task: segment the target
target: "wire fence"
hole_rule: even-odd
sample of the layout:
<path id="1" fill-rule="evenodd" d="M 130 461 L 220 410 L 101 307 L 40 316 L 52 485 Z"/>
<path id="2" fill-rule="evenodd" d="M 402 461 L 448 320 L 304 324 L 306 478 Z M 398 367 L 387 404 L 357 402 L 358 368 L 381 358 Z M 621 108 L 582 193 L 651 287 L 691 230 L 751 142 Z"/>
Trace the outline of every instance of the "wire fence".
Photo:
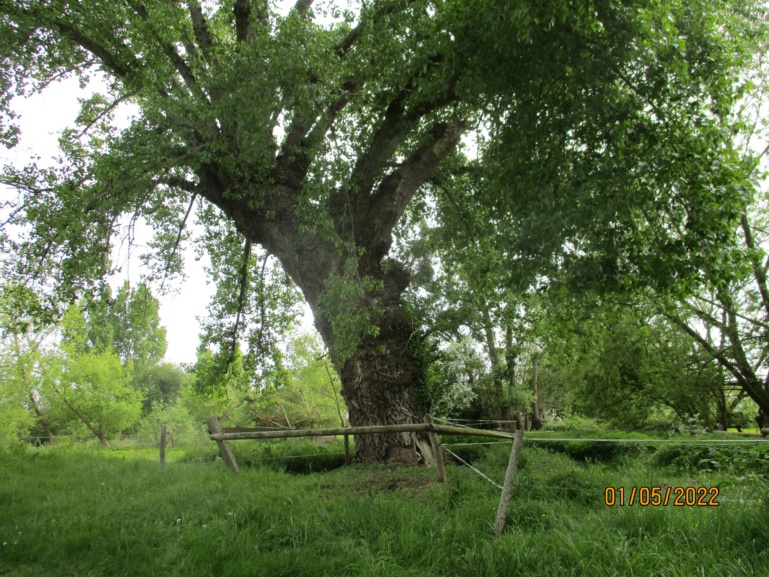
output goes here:
<path id="1" fill-rule="evenodd" d="M 442 445 L 446 451 L 447 452 L 462 463 L 478 474 L 483 478 L 501 490 L 503 490 L 503 486 L 495 482 L 482 472 L 476 468 L 471 465 L 466 461 L 448 449 L 445 448 L 447 446 Z"/>
<path id="2" fill-rule="evenodd" d="M 526 436 L 526 442 L 587 442 L 610 443 L 659 443 L 663 444 L 672 443 L 691 445 L 728 444 L 749 444 L 753 445 L 765 443 L 769 443 L 769 439 L 721 439 L 699 440 L 657 439 L 619 439 L 603 438 L 599 439 L 589 438 L 543 438 Z M 511 445 L 506 441 L 495 441 L 489 442 L 449 443 L 441 445 L 447 453 L 501 491 L 503 487 L 483 472 L 452 451 L 448 447 L 484 446 L 501 445 Z M 572 486 L 554 486 L 526 483 L 516 483 L 516 487 L 522 489 L 534 489 L 544 491 L 591 494 L 600 497 L 601 489 Z M 761 504 L 765 502 L 760 498 L 728 497 L 720 496 L 717 503 L 738 503 L 742 505 L 749 505 Z M 463 425 L 453 424 L 458 427 Z M 750 492 L 755 494 L 755 490 Z"/>
<path id="3" fill-rule="evenodd" d="M 562 443 L 566 442 L 585 443 L 623 443 L 664 444 L 707 445 L 759 445 L 769 443 L 768 438 L 714 439 L 633 439 L 566 437 L 545 437 L 526 435 L 525 439 L 527 443 Z M 450 447 L 486 446 L 501 445 L 511 446 L 509 441 L 491 441 L 487 442 L 462 442 L 441 444 L 444 450 L 455 460 L 471 470 L 497 489 L 502 491 L 503 487 L 488 475 L 448 448 Z M 515 484 L 517 488 L 553 492 L 564 492 L 600 495 L 602 490 L 577 486 L 554 486 L 522 482 Z M 314 454 L 267 455 L 254 455 L 254 463 L 264 463 L 294 459 L 310 459 L 345 455 L 344 450 Z M 146 438 L 126 438 L 110 441 L 114 448 L 156 449 L 160 443 Z M 455 419 L 441 419 L 445 422 L 457 427 L 470 429 L 475 428 L 467 424 L 509 424 L 516 421 Z M 758 504 L 764 502 L 759 498 L 731 497 L 720 496 L 718 503 Z M 41 444 L 51 441 L 49 436 L 31 436 L 20 439 L 32 443 Z M 53 437 L 54 441 L 65 442 L 69 441 L 69 437 Z M 548 433 L 536 433 L 539 435 Z"/>
<path id="4" fill-rule="evenodd" d="M 762 444 L 769 443 L 769 439 L 714 439 L 690 440 L 668 439 L 615 439 L 605 438 L 601 439 L 589 438 L 543 438 L 526 436 L 526 442 L 585 442 L 608 443 L 625 443 L 666 444 L 670 443 L 675 444 L 698 445 L 725 444 Z M 500 444 L 506 444 L 503 442 L 482 442 L 477 443 L 451 443 L 446 445 L 453 446 L 485 445 Z"/>

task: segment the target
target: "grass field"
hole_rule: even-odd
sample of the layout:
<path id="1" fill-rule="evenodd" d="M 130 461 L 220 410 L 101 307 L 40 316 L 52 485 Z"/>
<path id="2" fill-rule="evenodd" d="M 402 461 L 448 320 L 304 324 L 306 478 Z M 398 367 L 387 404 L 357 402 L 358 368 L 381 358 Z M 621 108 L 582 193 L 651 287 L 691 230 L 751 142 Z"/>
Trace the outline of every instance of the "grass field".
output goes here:
<path id="1" fill-rule="evenodd" d="M 448 466 L 449 486 L 436 484 L 434 469 L 379 465 L 345 467 L 319 473 L 295 474 L 283 470 L 289 461 L 302 462 L 304 472 L 334 466 L 341 446 L 306 443 L 234 444 L 243 470 L 235 476 L 216 458 L 215 445 L 170 449 L 168 466 L 160 471 L 153 449 L 103 451 L 78 447 L 0 449 L 0 575 L 25 577 L 102 576 L 470 576 L 531 575 L 622 576 L 769 575 L 769 517 L 767 508 L 766 451 L 761 449 L 674 445 L 657 451 L 638 447 L 591 455 L 587 440 L 582 448 L 525 446 L 505 534 L 495 537 L 492 527 L 500 490 L 464 466 Z M 719 507 L 605 506 L 605 487 L 663 486 L 719 487 Z M 487 447 L 456 447 L 481 470 L 501 484 L 510 446 L 504 444 Z M 308 459 L 285 459 L 296 454 L 313 453 L 314 465 L 307 466 Z"/>

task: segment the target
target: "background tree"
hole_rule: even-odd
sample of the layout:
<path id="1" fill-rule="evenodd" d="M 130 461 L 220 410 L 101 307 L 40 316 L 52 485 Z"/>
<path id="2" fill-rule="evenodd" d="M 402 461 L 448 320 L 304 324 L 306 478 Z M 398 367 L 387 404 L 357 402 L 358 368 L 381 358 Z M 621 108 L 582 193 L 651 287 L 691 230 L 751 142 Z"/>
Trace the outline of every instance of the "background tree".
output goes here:
<path id="1" fill-rule="evenodd" d="M 170 363 L 163 363 L 142 370 L 133 378 L 134 382 L 141 383 L 141 389 L 143 393 L 143 414 L 148 414 L 158 408 L 174 404 L 179 398 L 184 388 L 189 386 L 190 377 L 182 368 Z"/>
<path id="2" fill-rule="evenodd" d="M 115 353 L 109 350 L 98 352 L 91 349 L 88 344 L 86 322 L 82 310 L 76 305 L 70 305 L 62 321 L 63 338 L 61 346 L 64 356 L 59 378 L 51 379 L 50 385 L 54 393 L 72 414 L 74 419 L 94 435 L 102 446 L 109 447 L 108 438 L 135 424 L 141 415 L 142 395 L 130 385 L 130 376 Z"/>
<path id="3" fill-rule="evenodd" d="M 321 342 L 313 335 L 298 335 L 292 341 L 289 347 L 287 361 L 287 379 L 275 390 L 271 400 L 260 414 L 260 421 L 266 421 L 290 427 L 307 428 L 322 426 L 346 426 L 348 409 L 341 395 L 341 383 Z"/>
<path id="4" fill-rule="evenodd" d="M 5 340 L 0 358 L 2 373 L 0 380 L 0 438 L 14 442 L 20 437 L 27 435 L 37 420 L 45 427 L 47 436 L 54 438 L 41 407 L 36 379 L 36 374 L 40 358 L 40 343 L 33 339 L 23 338 L 28 335 L 15 334 Z"/>
<path id="5" fill-rule="evenodd" d="M 240 382 L 244 392 L 253 395 L 282 385 L 285 376 L 283 353 L 279 345 L 283 337 L 291 331 L 300 312 L 300 296 L 296 288 L 269 253 L 257 249 L 247 240 L 243 243 L 234 227 L 228 223 L 218 224 L 214 213 L 210 210 L 205 214 L 213 220 L 200 242 L 203 247 L 208 247 L 211 263 L 207 271 L 214 279 L 217 289 L 208 309 L 209 317 L 203 320 L 201 345 L 211 352 L 213 365 L 208 366 L 195 382 L 198 390 L 215 394 L 217 375 L 223 376 L 229 372 L 238 355 L 242 357 L 237 363 L 242 363 L 243 378 Z M 239 259 L 232 260 L 233 253 L 239 255 Z"/>
<path id="6" fill-rule="evenodd" d="M 1 4 L 0 40 L 5 143 L 13 144 L 16 130 L 8 124 L 10 96 L 43 87 L 61 75 L 103 74 L 106 88 L 84 100 L 78 128 L 63 134 L 61 168 L 7 171 L 4 181 L 23 192 L 9 222 L 29 225 L 21 242 L 6 236 L 6 244 L 25 258 L 19 274 L 33 275 L 41 260 L 61 260 L 51 280 L 63 294 L 80 290 L 108 270 L 109 244 L 122 215 L 148 219 L 154 227 L 157 275 L 178 271 L 185 223 L 194 205 L 208 228 L 225 222 L 235 229 L 245 249 L 226 255 L 233 268 L 247 260 L 251 242 L 275 256 L 307 300 L 341 377 L 352 425 L 418 421 L 417 391 L 424 374 L 413 339 L 415 326 L 400 301 L 411 274 L 389 254 L 393 228 L 413 198 L 439 169 L 458 179 L 455 154 L 463 133 L 473 130 L 478 140 L 483 187 L 465 187 L 473 205 L 486 207 L 500 258 L 492 269 L 513 286 L 519 261 L 544 253 L 579 277 L 626 285 L 630 278 L 663 286 L 706 266 L 726 236 L 743 200 L 731 176 L 733 165 L 723 152 L 724 114 L 735 101 L 743 69 L 753 63 L 762 5 L 714 1 L 567 5 L 561 2 L 378 0 L 348 12 L 331 3 L 313 10 L 313 0 L 299 0 L 284 17 L 263 0 L 183 4 L 154 0 L 122 4 L 62 1 Z M 410 435 L 362 436 L 356 443 L 356 459 L 417 460 Z M 140 109 L 129 130 L 119 132 L 108 122 L 116 106 L 130 100 Z"/>
<path id="7" fill-rule="evenodd" d="M 44 383 L 51 375 L 55 367 L 55 360 L 49 349 L 52 333 L 51 327 L 45 325 L 50 311 L 45 310 L 36 295 L 21 285 L 5 284 L 0 290 L 0 360 L 2 371 L 0 378 L 0 419 L 2 426 L 0 437 L 14 441 L 19 437 L 28 435 L 34 426 L 38 425 L 49 442 L 54 442 L 49 404 L 45 398 Z"/>
<path id="8" fill-rule="evenodd" d="M 728 152 L 738 163 L 740 170 L 735 173 L 735 184 L 741 188 L 746 201 L 732 227 L 733 241 L 729 247 L 721 250 L 715 266 L 702 270 L 702 286 L 679 299 L 663 301 L 660 308 L 670 321 L 699 345 L 703 355 L 711 359 L 739 389 L 739 395 L 728 403 L 721 397 L 721 424 L 728 420 L 730 411 L 744 397 L 750 398 L 759 407 L 758 424 L 763 427 L 765 415 L 769 415 L 769 370 L 768 357 L 769 288 L 767 284 L 767 272 L 769 265 L 766 254 L 767 230 L 767 173 L 766 157 L 769 152 L 769 123 L 766 118 L 767 97 L 769 93 L 769 67 L 764 55 L 747 75 L 752 87 L 731 113 L 734 119 L 730 139 L 726 144 Z"/>
<path id="9" fill-rule="evenodd" d="M 82 305 L 87 313 L 88 327 L 88 339 L 94 350 L 101 351 L 110 350 L 117 354 L 125 365 L 130 362 L 137 368 L 153 366 L 163 358 L 167 348 L 165 328 L 160 326 L 159 309 L 159 301 L 154 297 L 146 284 L 140 284 L 135 288 L 131 288 L 130 283 L 126 280 L 113 298 L 110 286 L 106 285 L 96 296 L 88 292 Z"/>
<path id="10" fill-rule="evenodd" d="M 490 379 L 488 365 L 476 349 L 476 343 L 468 337 L 461 337 L 456 341 L 450 342 L 438 353 L 428 372 L 424 390 L 425 402 L 432 414 L 439 416 L 457 415 L 469 408 L 485 388 L 483 382 Z"/>

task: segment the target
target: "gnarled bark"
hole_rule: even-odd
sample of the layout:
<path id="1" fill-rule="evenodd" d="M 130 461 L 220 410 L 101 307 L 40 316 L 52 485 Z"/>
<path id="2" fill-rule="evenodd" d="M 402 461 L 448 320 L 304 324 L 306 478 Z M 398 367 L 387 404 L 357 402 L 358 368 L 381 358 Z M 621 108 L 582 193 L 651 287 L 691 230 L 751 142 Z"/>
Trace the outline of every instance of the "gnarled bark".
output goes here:
<path id="1" fill-rule="evenodd" d="M 414 326 L 403 307 L 400 298 L 409 281 L 409 274 L 399 262 L 387 261 L 386 273 L 378 263 L 369 263 L 367 273 L 381 282 L 381 287 L 356 306 L 368 306 L 377 320 L 376 336 L 365 337 L 357 346 L 352 354 L 338 370 L 342 384 L 341 392 L 349 409 L 349 422 L 351 426 L 402 424 L 422 422 L 422 416 L 417 406 L 416 397 L 422 374 L 413 346 Z M 407 433 L 358 435 L 355 441 L 355 462 L 390 460 L 413 464 L 423 461 L 423 455 L 429 455 L 429 443 L 426 436 Z M 308 299 L 314 311 L 316 327 L 325 341 L 332 349 L 337 339 L 329 319 L 316 299 Z M 315 295 L 310 289 L 305 294 Z M 311 288 L 317 283 L 309 282 Z"/>
<path id="2" fill-rule="evenodd" d="M 422 376 L 411 342 L 414 332 L 413 326 L 400 303 L 400 296 L 409 278 L 401 268 L 400 283 L 393 281 L 392 277 L 398 277 L 397 266 L 391 265 L 389 277 L 378 296 L 380 320 L 378 336 L 365 339 L 345 363 L 340 372 L 342 383 L 342 393 L 347 403 L 351 425 L 400 424 L 422 422 L 422 417 L 416 405 L 417 388 Z M 427 454 L 427 440 L 411 433 L 363 435 L 356 437 L 355 452 L 355 461 L 393 460 L 415 465 L 421 459 L 420 454 Z"/>

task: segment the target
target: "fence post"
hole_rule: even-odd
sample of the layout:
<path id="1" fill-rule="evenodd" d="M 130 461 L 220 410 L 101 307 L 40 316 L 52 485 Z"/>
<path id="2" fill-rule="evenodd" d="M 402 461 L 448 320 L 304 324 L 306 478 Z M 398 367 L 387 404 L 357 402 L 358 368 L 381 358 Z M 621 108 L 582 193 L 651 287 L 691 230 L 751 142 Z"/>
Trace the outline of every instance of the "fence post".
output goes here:
<path id="1" fill-rule="evenodd" d="M 239 471 L 237 463 L 231 450 L 225 441 L 217 440 L 216 442 L 220 450 L 221 456 L 225 463 L 233 472 L 238 473 Z M 222 432 L 218 421 L 215 416 L 207 421 L 209 434 L 221 434 Z"/>
<path id="2" fill-rule="evenodd" d="M 501 534 L 504 530 L 507 511 L 512 491 L 514 486 L 518 462 L 518 457 L 522 447 L 524 436 L 524 430 L 520 427 L 516 430 L 506 474 L 502 494 L 497 512 L 495 526 L 497 534 Z"/>
<path id="3" fill-rule="evenodd" d="M 161 428 L 160 441 L 160 467 L 164 469 L 166 456 L 167 432 L 167 427 L 164 423 Z"/>
<path id="4" fill-rule="evenodd" d="M 432 431 L 428 431 L 428 435 L 431 445 L 438 472 L 438 481 L 445 484 L 447 483 L 447 478 L 440 441 L 437 434 Z M 434 425 L 432 415 L 428 414 L 424 418 L 425 422 L 430 425 Z"/>

